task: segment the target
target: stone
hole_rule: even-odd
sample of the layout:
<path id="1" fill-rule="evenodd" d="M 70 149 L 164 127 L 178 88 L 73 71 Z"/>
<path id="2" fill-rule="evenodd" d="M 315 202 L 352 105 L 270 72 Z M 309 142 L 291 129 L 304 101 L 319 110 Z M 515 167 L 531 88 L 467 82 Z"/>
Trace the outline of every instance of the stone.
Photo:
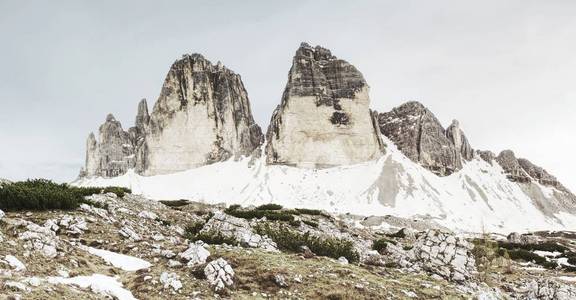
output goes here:
<path id="1" fill-rule="evenodd" d="M 4 211 L 0 210 L 0 219 L 1 221 L 3 217 L 4 219 L 5 215 Z"/>
<path id="2" fill-rule="evenodd" d="M 218 232 L 224 236 L 232 238 L 239 242 L 241 246 L 251 248 L 259 248 L 270 251 L 277 251 L 277 247 L 276 243 L 266 236 L 262 236 L 254 232 L 249 223 L 246 219 L 239 218 L 228 215 L 218 210 L 206 223 L 203 227 L 200 233 Z"/>
<path id="3" fill-rule="evenodd" d="M 302 245 L 299 249 L 300 253 L 302 253 L 305 259 L 306 258 L 311 258 L 315 256 L 315 255 L 308 246 Z"/>
<path id="4" fill-rule="evenodd" d="M 496 158 L 496 155 L 491 151 L 485 151 L 477 150 L 476 152 L 479 157 L 483 160 L 492 165 Z"/>
<path id="5" fill-rule="evenodd" d="M 445 279 L 460 282 L 470 279 L 476 272 L 475 260 L 471 252 L 473 246 L 462 237 L 458 237 L 448 233 L 437 230 L 429 230 L 419 235 L 412 249 L 408 251 L 413 264 L 418 265 L 417 267 L 429 272 L 440 276 Z"/>
<path id="6" fill-rule="evenodd" d="M 171 288 L 175 291 L 176 291 L 180 290 L 183 286 L 181 282 L 178 278 L 179 278 L 177 274 L 173 273 L 163 272 L 160 276 L 160 281 L 165 289 L 170 288 Z"/>
<path id="7" fill-rule="evenodd" d="M 234 272 L 232 268 L 227 261 L 222 258 L 218 258 L 218 259 L 208 263 L 204 269 L 204 273 L 209 283 L 214 289 L 217 292 L 229 286 L 233 285 L 235 276 Z"/>
<path id="8" fill-rule="evenodd" d="M 347 259 L 344 257 L 339 257 L 338 260 L 339 263 L 343 265 L 347 265 L 349 263 Z"/>
<path id="9" fill-rule="evenodd" d="M 264 141 L 260 128 L 253 119 L 247 93 L 239 75 L 220 64 L 214 65 L 200 54 L 185 55 L 173 64 L 166 77 L 159 97 L 150 116 L 145 142 L 144 175 L 153 175 L 177 172 L 228 159 L 250 155 Z"/>
<path id="10" fill-rule="evenodd" d="M 148 211 L 141 211 L 138 215 L 138 217 L 146 219 L 155 220 L 158 218 L 158 215 L 155 213 Z"/>
<path id="11" fill-rule="evenodd" d="M 440 122 L 431 111 L 419 102 L 411 101 L 396 107 L 392 111 L 378 114 L 378 121 L 380 132 L 391 140 L 397 146 L 400 151 L 410 159 L 439 176 L 447 176 L 461 169 L 463 165 L 463 160 L 471 160 L 474 153 L 463 132 L 460 128 L 459 123 L 456 119 L 446 131 Z"/>
<path id="12" fill-rule="evenodd" d="M 274 281 L 278 287 L 284 288 L 289 286 L 284 276 L 285 275 L 280 274 L 276 274 L 275 276 L 274 274 Z"/>
<path id="13" fill-rule="evenodd" d="M 210 252 L 204 248 L 204 243 L 201 241 L 197 241 L 194 243 L 190 243 L 188 249 L 178 255 L 181 258 L 188 261 L 187 266 L 191 267 L 194 266 L 204 264 L 209 256 L 210 256 Z"/>
<path id="14" fill-rule="evenodd" d="M 561 283 L 550 279 L 542 278 L 534 279 L 528 282 L 524 283 L 521 287 L 521 291 L 516 294 L 517 298 L 528 299 L 557 300 L 567 300 L 576 299 L 576 287 L 573 285 Z"/>
<path id="15" fill-rule="evenodd" d="M 10 255 L 6 255 L 4 259 L 13 270 L 17 272 L 24 271 L 26 270 L 26 266 L 17 258 L 14 256 Z"/>
<path id="16" fill-rule="evenodd" d="M 140 236 L 131 226 L 126 225 L 120 229 L 119 232 L 120 235 L 133 241 L 140 241 L 142 238 Z"/>
<path id="17" fill-rule="evenodd" d="M 303 42 L 294 57 L 280 105 L 275 109 L 267 132 L 266 159 L 267 163 L 295 166 L 305 168 L 324 168 L 359 163 L 377 159 L 384 153 L 384 146 L 378 133 L 375 118 L 369 108 L 369 88 L 361 73 L 353 65 L 332 55 L 330 50 L 318 46 L 314 48 Z"/>
<path id="18" fill-rule="evenodd" d="M 48 228 L 38 225 L 34 223 L 31 223 L 26 226 L 27 231 L 19 234 L 18 239 L 25 241 L 25 248 L 28 249 L 40 252 L 44 256 L 48 258 L 54 258 L 57 254 L 58 238 L 54 232 Z"/>
<path id="19" fill-rule="evenodd" d="M 535 235 L 527 234 L 520 234 L 516 232 L 511 232 L 507 237 L 508 242 L 518 244 L 525 244 L 523 245 L 530 244 L 534 244 L 539 242 L 539 238 Z"/>

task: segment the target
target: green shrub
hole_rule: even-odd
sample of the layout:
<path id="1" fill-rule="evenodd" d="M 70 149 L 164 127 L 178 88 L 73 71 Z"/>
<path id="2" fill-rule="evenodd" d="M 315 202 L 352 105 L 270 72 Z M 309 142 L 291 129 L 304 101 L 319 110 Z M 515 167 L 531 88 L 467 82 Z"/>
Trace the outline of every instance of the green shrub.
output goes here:
<path id="1" fill-rule="evenodd" d="M 393 238 L 405 238 L 406 236 L 405 231 L 402 229 L 398 230 L 397 232 L 389 234 L 386 234 L 386 236 Z"/>
<path id="2" fill-rule="evenodd" d="M 260 219 L 265 217 L 269 220 L 288 221 L 294 221 L 294 216 L 288 213 L 282 211 L 268 210 L 260 210 L 256 209 L 254 210 L 250 210 L 232 209 L 234 210 L 227 209 L 225 212 L 230 215 L 240 218 L 247 219 L 255 219 L 253 218 Z"/>
<path id="3" fill-rule="evenodd" d="M 319 224 L 318 223 L 314 221 L 302 220 L 302 222 L 312 227 L 317 228 L 318 228 Z"/>
<path id="4" fill-rule="evenodd" d="M 311 209 L 297 208 L 296 211 L 302 214 L 311 215 L 323 215 L 323 213 L 319 210 Z"/>
<path id="5" fill-rule="evenodd" d="M 499 247 L 504 248 L 509 250 L 516 249 L 521 249 L 531 251 L 540 250 L 538 251 L 558 252 L 562 253 L 570 250 L 566 247 L 554 242 L 547 242 L 527 244 L 513 243 L 502 241 L 498 242 Z"/>
<path id="6" fill-rule="evenodd" d="M 295 220 L 291 221 L 289 221 L 289 225 L 293 226 L 294 227 L 300 227 L 301 223 L 301 221 Z"/>
<path id="7" fill-rule="evenodd" d="M 352 242 L 346 239 L 332 238 L 324 238 L 313 236 L 308 232 L 302 233 L 291 229 L 287 226 L 281 225 L 273 227 L 268 224 L 262 224 L 256 227 L 256 232 L 261 235 L 265 235 L 272 239 L 278 246 L 281 249 L 289 251 L 298 252 L 301 246 L 305 246 L 309 247 L 311 251 L 320 256 L 326 256 L 334 258 L 345 257 L 351 262 L 356 262 L 360 259 L 358 253 L 354 250 L 354 246 Z"/>
<path id="8" fill-rule="evenodd" d="M 107 205 L 84 199 L 84 197 L 95 193 L 106 192 L 113 192 L 121 197 L 126 193 L 130 193 L 129 189 L 117 187 L 95 188 L 75 187 L 64 184 L 58 184 L 46 179 L 36 179 L 11 183 L 5 183 L 1 184 L 0 193 L 0 209 L 7 210 L 39 210 L 62 209 L 75 209 L 80 203 L 84 203 L 106 209 Z"/>
<path id="9" fill-rule="evenodd" d="M 193 240 L 203 227 L 205 223 L 201 222 L 202 221 L 199 221 L 188 224 L 185 228 L 185 232 L 184 236 L 188 239 Z"/>
<path id="10" fill-rule="evenodd" d="M 264 204 L 257 207 L 256 210 L 281 210 L 283 207 L 280 205 L 271 203 L 269 204 Z"/>
<path id="11" fill-rule="evenodd" d="M 227 211 L 231 211 L 236 210 L 242 207 L 240 206 L 242 205 L 236 204 L 232 204 L 234 205 L 230 205 L 226 210 Z"/>
<path id="12" fill-rule="evenodd" d="M 239 242 L 233 237 L 223 235 L 221 232 L 217 231 L 207 231 L 203 232 L 200 232 L 190 238 L 191 241 L 196 241 L 200 240 L 208 244 L 214 244 L 212 245 L 218 244 L 239 245 Z"/>
<path id="13" fill-rule="evenodd" d="M 387 248 L 388 244 L 389 243 L 394 244 L 395 246 L 396 242 L 389 240 L 385 238 L 379 238 L 381 239 L 374 240 L 372 245 L 372 249 L 377 251 L 380 253 Z"/>

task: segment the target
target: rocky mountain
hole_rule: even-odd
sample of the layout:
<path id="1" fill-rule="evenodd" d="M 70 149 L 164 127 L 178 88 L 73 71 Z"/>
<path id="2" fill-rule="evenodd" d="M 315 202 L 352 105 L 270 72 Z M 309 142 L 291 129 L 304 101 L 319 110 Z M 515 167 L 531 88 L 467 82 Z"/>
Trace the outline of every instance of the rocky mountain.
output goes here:
<path id="1" fill-rule="evenodd" d="M 73 184 L 84 186 L 116 185 L 130 187 L 136 192 L 155 199 L 193 199 L 209 203 L 250 204 L 279 203 L 287 207 L 307 207 L 337 213 L 415 218 L 455 230 L 470 232 L 497 232 L 576 229 L 576 197 L 553 176 L 527 159 L 516 158 L 512 151 L 506 150 L 497 155 L 490 151 L 475 151 L 456 119 L 446 129 L 428 108 L 418 102 L 409 102 L 381 114 L 369 110 L 368 85 L 359 71 L 349 63 L 334 56 L 328 49 L 303 43 L 296 52 L 281 102 L 273 114 L 264 143 L 260 129 L 253 120 L 247 95 L 239 76 L 221 65 L 213 65 L 199 54 L 187 55 L 174 63 L 167 76 L 159 98 L 150 115 L 145 101 L 139 103 L 135 126 L 127 131 L 110 115 L 100 128 L 99 141 L 92 135 L 88 137 L 85 175 Z"/>
<path id="2" fill-rule="evenodd" d="M 166 78 L 160 95 L 150 116 L 145 142 L 144 174 L 149 175 L 172 173 L 243 155 L 249 155 L 262 143 L 263 139 L 260 127 L 254 122 L 247 93 L 239 75 L 220 64 L 214 65 L 200 54 L 185 55 L 173 64 Z"/>
<path id="3" fill-rule="evenodd" d="M 380 132 L 392 140 L 407 157 L 440 176 L 446 176 L 462 169 L 463 161 L 470 161 L 473 157 L 474 153 L 465 135 L 459 127 L 459 123 L 456 119 L 446 130 L 431 111 L 419 102 L 408 102 L 388 112 L 378 114 L 378 121 Z"/>
<path id="4" fill-rule="evenodd" d="M 322 168 L 353 164 L 377 159 L 382 155 L 383 145 L 378 133 L 373 114 L 369 108 L 369 88 L 361 73 L 353 65 L 332 55 L 330 50 L 317 46 L 313 48 L 304 42 L 296 52 L 281 102 L 274 112 L 267 133 L 266 155 L 268 164 L 278 164 L 309 168 Z"/>
<path id="5" fill-rule="evenodd" d="M 135 126 L 126 131 L 123 130 L 121 124 L 110 114 L 99 130 L 99 140 L 91 133 L 87 141 L 86 166 L 80 177 L 112 177 L 125 174 L 128 169 L 134 169 L 138 174 L 153 175 L 177 172 L 228 159 L 251 155 L 264 140 L 260 127 L 254 122 L 247 93 L 239 76 L 219 63 L 215 65 L 198 54 L 184 56 L 173 64 L 167 75 L 160 95 L 150 115 L 145 98 L 139 103 Z"/>

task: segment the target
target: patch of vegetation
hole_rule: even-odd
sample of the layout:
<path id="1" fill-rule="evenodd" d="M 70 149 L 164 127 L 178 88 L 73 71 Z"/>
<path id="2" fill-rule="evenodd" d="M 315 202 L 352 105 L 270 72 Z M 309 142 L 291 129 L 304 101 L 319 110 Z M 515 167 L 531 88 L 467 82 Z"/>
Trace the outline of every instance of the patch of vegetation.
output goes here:
<path id="1" fill-rule="evenodd" d="M 389 243 L 396 245 L 396 242 L 385 238 L 379 238 L 381 239 L 374 240 L 372 245 L 372 249 L 377 251 L 380 253 L 386 249 Z"/>
<path id="2" fill-rule="evenodd" d="M 512 273 L 512 265 L 507 250 L 499 247 L 497 242 L 491 240 L 486 236 L 483 238 L 472 240 L 474 247 L 471 252 L 475 259 L 477 268 L 479 273 L 480 280 L 485 281 L 491 280 L 490 274 L 491 274 L 500 269 L 503 268 L 505 273 Z"/>
<path id="3" fill-rule="evenodd" d="M 217 231 L 207 231 L 203 232 L 200 232 L 194 235 L 189 238 L 191 241 L 196 241 L 200 240 L 208 244 L 216 245 L 217 244 L 239 245 L 239 241 L 237 241 L 234 237 L 228 236 L 223 235 L 221 232 Z"/>
<path id="4" fill-rule="evenodd" d="M 359 254 L 354 250 L 354 246 L 352 242 L 346 239 L 332 238 L 323 238 L 311 235 L 309 232 L 303 233 L 293 230 L 289 226 L 281 225 L 272 227 L 270 224 L 261 224 L 256 227 L 256 232 L 261 235 L 266 235 L 272 239 L 277 244 L 279 248 L 288 251 L 299 252 L 301 246 L 306 246 L 317 255 L 330 257 L 334 258 L 345 257 L 351 262 L 357 262 L 359 259 Z"/>
<path id="5" fill-rule="evenodd" d="M 557 243 L 553 242 L 531 243 L 527 244 L 513 243 L 502 241 L 498 242 L 499 247 L 510 250 L 516 249 L 520 249 L 529 251 L 533 251 L 540 250 L 538 251 L 558 252 L 562 253 L 569 252 L 569 248 Z"/>
<path id="6" fill-rule="evenodd" d="M 171 226 L 171 222 L 167 220 L 162 219 L 158 217 L 154 220 L 156 221 L 160 223 L 161 223 L 162 226 L 167 226 L 165 227 Z"/>
<path id="7" fill-rule="evenodd" d="M 557 267 L 557 263 L 548 261 L 543 257 L 530 251 L 523 249 L 514 249 L 510 250 L 506 250 L 509 256 L 511 260 L 520 260 L 528 262 L 532 262 L 542 266 L 549 269 L 553 269 Z"/>
<path id="8" fill-rule="evenodd" d="M 269 204 L 264 204 L 257 207 L 256 210 L 273 210 L 271 211 L 277 210 L 281 210 L 283 207 L 280 205 L 271 203 Z"/>
<path id="9" fill-rule="evenodd" d="M 312 227 L 317 228 L 318 228 L 319 224 L 317 222 L 310 220 L 302 220 L 302 222 Z"/>
<path id="10" fill-rule="evenodd" d="M 129 189 L 117 187 L 96 188 L 74 187 L 67 184 L 60 184 L 44 179 L 29 180 L 11 183 L 4 183 L 0 184 L 0 209 L 7 210 L 33 210 L 72 209 L 77 208 L 79 204 L 84 203 L 101 208 L 107 208 L 108 205 L 85 199 L 83 198 L 96 193 L 105 192 L 115 192 L 120 198 L 126 193 L 130 193 Z"/>
<path id="11" fill-rule="evenodd" d="M 297 208 L 298 209 L 294 209 L 301 214 L 312 215 L 325 215 L 321 212 L 323 211 L 313 209 Z"/>
<path id="12" fill-rule="evenodd" d="M 194 239 L 199 232 L 200 232 L 203 227 L 205 223 L 200 221 L 196 221 L 196 222 L 189 223 L 185 228 L 185 235 L 184 233 L 185 238 L 189 239 L 190 240 L 194 240 Z"/>
<path id="13" fill-rule="evenodd" d="M 406 237 L 405 231 L 402 229 L 398 230 L 397 232 L 389 234 L 386 234 L 386 236 L 393 238 L 402 238 L 402 239 Z"/>
<path id="14" fill-rule="evenodd" d="M 291 221 L 289 221 L 289 225 L 293 226 L 294 227 L 300 227 L 301 223 L 301 221 L 295 220 Z"/>
<path id="15" fill-rule="evenodd" d="M 238 209 L 238 207 L 232 207 L 232 206 L 225 210 L 225 213 L 239 218 L 248 219 L 255 219 L 253 218 L 260 219 L 265 217 L 269 220 L 285 221 L 289 222 L 294 220 L 294 216 L 284 211 L 278 210 L 259 210 L 261 209 L 248 210 Z"/>

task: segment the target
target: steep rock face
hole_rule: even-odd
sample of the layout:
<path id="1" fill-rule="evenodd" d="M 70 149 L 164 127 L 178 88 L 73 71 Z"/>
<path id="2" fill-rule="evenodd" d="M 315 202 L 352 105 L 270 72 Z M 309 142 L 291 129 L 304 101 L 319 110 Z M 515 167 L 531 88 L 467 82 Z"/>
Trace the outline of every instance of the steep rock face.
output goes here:
<path id="1" fill-rule="evenodd" d="M 446 129 L 446 134 L 447 138 L 451 141 L 455 148 L 457 152 L 462 158 L 468 161 L 472 160 L 474 156 L 474 152 L 466 137 L 463 132 L 460 128 L 458 120 L 453 120 L 452 124 Z"/>
<path id="2" fill-rule="evenodd" d="M 491 151 L 485 150 L 479 150 L 476 152 L 479 156 L 479 157 L 491 165 L 493 165 L 494 160 L 496 159 L 496 155 Z"/>
<path id="3" fill-rule="evenodd" d="M 86 163 L 85 172 L 87 176 L 95 176 L 110 177 L 122 175 L 130 168 L 134 167 L 135 159 L 133 142 L 129 133 L 123 130 L 120 122 L 116 120 L 112 114 L 108 114 L 105 123 L 100 126 L 99 131 L 99 137 L 98 142 L 92 132 L 87 139 Z"/>
<path id="4" fill-rule="evenodd" d="M 308 168 L 321 168 L 358 163 L 375 159 L 381 156 L 384 150 L 382 142 L 377 132 L 374 116 L 369 109 L 369 88 L 362 75 L 353 65 L 332 55 L 329 50 L 318 46 L 314 48 L 303 42 L 295 54 L 281 102 L 274 112 L 267 132 L 266 159 L 269 164 L 282 164 Z"/>
<path id="5" fill-rule="evenodd" d="M 440 176 L 447 176 L 462 168 L 462 159 L 471 160 L 474 153 L 459 125 L 458 121 L 454 121 L 452 125 L 446 131 L 434 114 L 419 102 L 412 101 L 395 108 L 389 112 L 379 114 L 378 122 L 381 133 L 390 138 L 407 157 Z"/>
<path id="6" fill-rule="evenodd" d="M 227 159 L 233 156 L 249 155 L 261 144 L 263 137 L 259 126 L 255 124 L 250 108 L 247 93 L 241 80 L 240 76 L 220 64 L 214 65 L 199 54 L 184 55 L 184 57 L 173 64 L 166 78 L 159 98 L 150 116 L 145 143 L 144 174 L 151 175 L 176 172 Z"/>
<path id="7" fill-rule="evenodd" d="M 509 150 L 504 150 L 496 157 L 496 161 L 497 161 L 504 171 L 508 179 L 515 182 L 530 182 L 531 180 L 530 176 L 526 172 L 519 163 L 513 151 Z"/>

